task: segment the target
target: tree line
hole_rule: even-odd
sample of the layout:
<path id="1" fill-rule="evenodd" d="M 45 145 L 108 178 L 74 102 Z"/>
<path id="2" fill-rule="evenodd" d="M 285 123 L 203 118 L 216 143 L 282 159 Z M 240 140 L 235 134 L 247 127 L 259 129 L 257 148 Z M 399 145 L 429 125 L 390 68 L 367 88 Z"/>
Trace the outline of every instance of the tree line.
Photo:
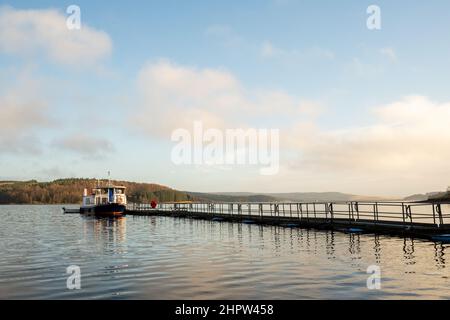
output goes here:
<path id="1" fill-rule="evenodd" d="M 97 187 L 97 179 L 81 179 L 70 178 L 68 179 L 60 179 L 49 182 L 39 182 L 35 180 L 25 181 L 0 181 L 0 204 L 74 204 L 81 203 L 83 191 L 86 187 L 89 193 L 93 187 Z M 143 203 L 149 203 L 153 200 L 160 202 L 194 201 L 192 196 L 186 193 L 172 189 L 168 187 L 156 184 L 128 182 L 129 181 L 111 181 L 111 184 L 125 186 L 128 202 Z M 106 186 L 107 181 L 101 181 L 101 185 Z"/>

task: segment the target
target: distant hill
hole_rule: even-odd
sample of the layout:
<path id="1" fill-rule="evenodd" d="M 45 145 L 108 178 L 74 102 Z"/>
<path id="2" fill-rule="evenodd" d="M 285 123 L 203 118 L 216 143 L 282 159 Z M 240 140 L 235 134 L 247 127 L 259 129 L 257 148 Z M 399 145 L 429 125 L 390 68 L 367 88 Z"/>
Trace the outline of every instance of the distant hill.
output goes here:
<path id="1" fill-rule="evenodd" d="M 90 189 L 96 186 L 97 179 L 60 179 L 50 182 L 39 182 L 34 180 L 28 181 L 0 181 L 0 204 L 72 204 L 81 202 L 84 188 Z M 128 202 L 148 203 L 152 200 L 157 200 L 158 202 L 189 201 L 194 200 L 191 196 L 185 193 L 158 184 L 138 183 L 123 181 L 112 181 L 113 184 L 122 185 L 127 187 Z"/>
<path id="2" fill-rule="evenodd" d="M 423 201 L 428 199 L 428 196 L 424 194 L 413 194 L 415 195 L 411 195 L 404 198 L 403 200 L 408 201 Z"/>
<path id="3" fill-rule="evenodd" d="M 224 194 L 210 193 L 188 192 L 186 193 L 199 201 L 210 202 L 275 202 L 279 200 L 274 197 L 266 195 L 252 194 L 248 193 Z"/>
<path id="4" fill-rule="evenodd" d="M 206 201 L 238 202 L 300 202 L 336 201 L 360 201 L 365 200 L 369 201 L 384 200 L 392 200 L 385 197 L 364 196 L 348 194 L 336 192 L 328 192 L 286 193 L 266 193 L 236 192 L 207 193 L 187 192 L 187 193 L 196 198 Z"/>
<path id="5" fill-rule="evenodd" d="M 434 200 L 440 198 L 444 199 L 446 195 L 446 193 L 444 192 L 428 192 L 430 193 L 422 194 L 416 194 L 409 196 L 405 197 L 404 200 L 409 201 L 424 201 L 432 199 Z"/>
<path id="6" fill-rule="evenodd" d="M 127 187 L 128 202 L 144 203 L 148 203 L 154 200 L 161 202 L 193 201 L 204 202 L 296 202 L 351 201 L 370 201 L 393 200 L 387 198 L 368 196 L 355 195 L 336 192 L 316 192 L 272 193 L 232 192 L 212 193 L 208 193 L 181 191 L 175 190 L 168 187 L 157 184 L 128 182 L 129 181 L 110 181 L 114 184 L 121 185 Z M 67 179 L 61 179 L 50 182 L 39 182 L 35 180 L 27 181 L 0 181 L 0 204 L 70 204 L 81 203 L 84 188 L 90 189 L 96 186 L 98 180 L 94 179 L 78 179 L 71 178 Z"/>
<path id="7" fill-rule="evenodd" d="M 450 192 L 448 191 L 446 192 L 440 192 L 432 194 L 428 197 L 428 200 L 442 202 L 450 202 Z"/>
<path id="8" fill-rule="evenodd" d="M 303 193 L 275 193 L 267 194 L 281 199 L 300 202 L 305 201 L 305 202 L 312 201 L 310 202 L 317 201 L 360 201 L 365 200 L 369 201 L 382 200 L 389 200 L 385 197 L 369 196 L 348 194 L 344 193 L 336 192 L 307 192 Z"/>

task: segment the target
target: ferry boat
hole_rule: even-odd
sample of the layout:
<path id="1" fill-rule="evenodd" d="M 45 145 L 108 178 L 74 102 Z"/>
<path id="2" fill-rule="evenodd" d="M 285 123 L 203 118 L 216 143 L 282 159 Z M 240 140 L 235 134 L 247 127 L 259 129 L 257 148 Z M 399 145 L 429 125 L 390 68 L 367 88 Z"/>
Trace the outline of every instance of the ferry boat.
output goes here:
<path id="1" fill-rule="evenodd" d="M 80 208 L 80 214 L 91 214 L 96 216 L 107 217 L 115 217 L 124 215 L 125 213 L 127 201 L 126 195 L 125 193 L 126 187 L 122 186 L 113 186 L 109 185 L 105 187 L 99 187 L 93 188 L 91 194 L 88 194 L 87 189 L 84 189 L 82 206 Z"/>

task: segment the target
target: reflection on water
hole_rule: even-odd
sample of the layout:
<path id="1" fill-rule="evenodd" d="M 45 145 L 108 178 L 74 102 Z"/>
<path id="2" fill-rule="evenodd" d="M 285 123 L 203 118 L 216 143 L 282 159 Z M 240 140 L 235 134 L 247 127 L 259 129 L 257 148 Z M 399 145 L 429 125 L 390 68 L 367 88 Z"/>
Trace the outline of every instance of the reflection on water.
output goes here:
<path id="1" fill-rule="evenodd" d="M 375 264 L 379 265 L 381 262 L 381 248 L 380 237 L 379 235 L 375 235 L 373 236 L 374 244 L 373 249 L 375 261 Z"/>
<path id="2" fill-rule="evenodd" d="M 84 216 L 80 216 L 83 221 L 83 231 L 86 237 L 93 238 L 97 241 L 102 241 L 114 245 L 118 243 L 126 241 L 126 217 L 111 218 L 113 219 L 103 218 L 99 218 Z"/>
<path id="3" fill-rule="evenodd" d="M 435 253 L 435 259 L 436 265 L 438 269 L 442 269 L 445 268 L 445 257 L 444 259 L 445 252 L 445 248 L 443 244 L 441 243 L 434 243 Z"/>
<path id="4" fill-rule="evenodd" d="M 59 206 L 2 206 L 0 210 L 3 222 L 0 226 L 0 298 L 63 299 L 70 298 L 125 299 L 129 298 L 150 299 L 263 299 L 367 298 L 372 299 L 401 298 L 450 298 L 449 271 L 445 256 L 448 244 L 429 242 L 416 239 L 315 230 L 160 217 L 128 217 L 116 219 L 99 219 L 77 215 L 63 215 Z M 66 290 L 66 268 L 70 265 L 80 265 L 82 276 L 82 289 L 77 291 Z M 367 266 L 380 265 L 382 274 L 382 290 L 367 290 Z"/>
<path id="5" fill-rule="evenodd" d="M 336 259 L 335 254 L 335 232 L 333 231 L 328 231 L 330 232 L 326 232 L 325 236 L 326 250 L 327 257 L 329 260 L 333 260 Z"/>
<path id="6" fill-rule="evenodd" d="M 409 238 L 405 238 L 404 240 L 404 244 L 403 248 L 405 263 L 407 265 L 413 265 L 417 262 L 415 261 L 414 248 L 414 239 Z M 411 272 L 414 273 L 414 271 Z"/>
<path id="7" fill-rule="evenodd" d="M 348 250 L 352 257 L 352 259 L 359 259 L 361 258 L 360 255 L 361 250 L 360 245 L 361 245 L 360 238 L 360 234 L 352 234 L 352 233 L 348 235 L 349 237 L 349 245 Z"/>

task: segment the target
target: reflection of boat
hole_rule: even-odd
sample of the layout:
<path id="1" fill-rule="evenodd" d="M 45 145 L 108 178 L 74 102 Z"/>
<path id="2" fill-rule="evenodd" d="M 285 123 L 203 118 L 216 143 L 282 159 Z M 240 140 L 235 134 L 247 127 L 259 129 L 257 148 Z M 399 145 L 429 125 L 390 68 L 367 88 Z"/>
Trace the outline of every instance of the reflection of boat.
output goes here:
<path id="1" fill-rule="evenodd" d="M 120 244 L 126 242 L 126 226 L 127 218 L 124 216 L 108 217 L 91 215 L 87 214 L 83 214 L 81 217 L 83 234 L 84 240 L 88 243 L 94 242 L 98 242 L 114 244 Z M 123 248 L 119 246 L 117 247 L 113 247 L 114 253 L 123 249 Z"/>
<path id="2" fill-rule="evenodd" d="M 118 216 L 124 215 L 127 201 L 125 193 L 125 187 L 121 186 L 108 186 L 106 187 L 97 187 L 92 189 L 92 193 L 88 196 L 87 189 L 84 190 L 82 207 L 81 205 L 80 209 L 80 213 L 85 214 L 91 214 L 97 216 L 113 217 Z"/>

